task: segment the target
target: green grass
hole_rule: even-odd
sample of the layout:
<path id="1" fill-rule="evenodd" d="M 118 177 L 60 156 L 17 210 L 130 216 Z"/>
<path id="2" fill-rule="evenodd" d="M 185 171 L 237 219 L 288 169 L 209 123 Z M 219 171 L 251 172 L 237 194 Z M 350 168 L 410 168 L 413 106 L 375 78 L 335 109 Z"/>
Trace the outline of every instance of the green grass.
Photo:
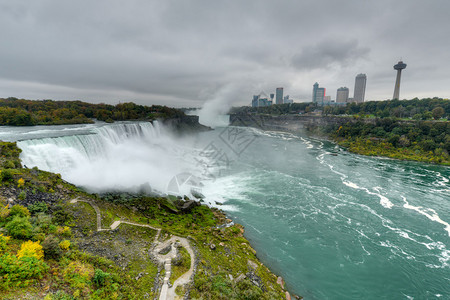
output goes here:
<path id="1" fill-rule="evenodd" d="M 179 264 L 174 264 L 172 261 L 171 271 L 171 275 L 170 280 L 171 284 L 173 284 L 175 280 L 185 273 L 190 269 L 191 262 L 191 258 L 188 252 L 184 247 L 180 247 L 178 250 L 181 257 L 180 260 Z"/>

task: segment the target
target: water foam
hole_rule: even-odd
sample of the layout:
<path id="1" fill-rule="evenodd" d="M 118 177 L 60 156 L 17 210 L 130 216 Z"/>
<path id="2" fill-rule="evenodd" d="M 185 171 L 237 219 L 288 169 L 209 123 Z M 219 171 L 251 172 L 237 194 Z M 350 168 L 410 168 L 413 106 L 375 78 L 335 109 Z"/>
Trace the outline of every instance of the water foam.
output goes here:
<path id="1" fill-rule="evenodd" d="M 433 221 L 441 224 L 445 226 L 445 230 L 446 230 L 449 236 L 450 236 L 450 225 L 449 223 L 442 220 L 434 209 L 429 208 L 425 208 L 421 206 L 414 206 L 410 204 L 404 196 L 401 196 L 404 202 L 404 203 L 403 207 L 409 209 L 416 211 L 421 214 L 425 216 L 429 219 Z"/>

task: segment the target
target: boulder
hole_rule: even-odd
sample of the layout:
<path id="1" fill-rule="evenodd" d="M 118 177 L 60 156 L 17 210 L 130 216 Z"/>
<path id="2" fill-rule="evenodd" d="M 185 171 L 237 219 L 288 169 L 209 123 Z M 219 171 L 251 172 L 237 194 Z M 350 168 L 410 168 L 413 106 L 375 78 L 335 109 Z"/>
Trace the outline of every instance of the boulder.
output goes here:
<path id="1" fill-rule="evenodd" d="M 286 294 L 286 300 L 291 300 L 291 297 L 289 292 L 287 290 L 285 294 Z"/>
<path id="2" fill-rule="evenodd" d="M 192 210 L 195 207 L 200 205 L 199 203 L 193 200 L 189 200 L 189 201 L 184 202 L 180 209 L 183 212 L 188 212 Z"/>
<path id="3" fill-rule="evenodd" d="M 246 278 L 246 275 L 242 274 L 241 274 L 236 278 L 236 282 L 239 282 Z"/>
<path id="4" fill-rule="evenodd" d="M 282 277 L 280 275 L 277 279 L 277 284 L 279 284 L 282 288 L 283 290 L 284 288 L 284 281 Z"/>
<path id="5" fill-rule="evenodd" d="M 251 270 L 256 271 L 256 270 L 258 267 L 258 265 L 254 262 L 252 260 L 248 260 L 247 262 L 248 266 L 250 269 Z"/>

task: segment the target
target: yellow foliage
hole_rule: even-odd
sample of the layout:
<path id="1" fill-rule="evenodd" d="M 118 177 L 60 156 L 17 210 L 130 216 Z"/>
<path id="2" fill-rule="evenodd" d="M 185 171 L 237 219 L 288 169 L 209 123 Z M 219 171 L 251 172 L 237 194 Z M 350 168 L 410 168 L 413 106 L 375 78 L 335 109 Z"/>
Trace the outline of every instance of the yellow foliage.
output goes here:
<path id="1" fill-rule="evenodd" d="M 64 278 L 68 281 L 73 288 L 78 289 L 82 289 L 86 287 L 86 285 L 90 283 L 92 278 L 94 274 L 94 270 L 93 266 L 89 264 L 85 264 L 79 261 L 73 261 L 63 270 L 63 274 Z"/>
<path id="2" fill-rule="evenodd" d="M 64 240 L 59 243 L 59 247 L 64 250 L 70 249 L 69 248 L 71 244 L 72 243 L 68 240 Z"/>
<path id="3" fill-rule="evenodd" d="M 58 235 L 62 235 L 70 237 L 72 235 L 71 228 L 67 226 L 61 227 L 62 226 L 58 226 L 57 229 L 57 233 Z"/>
<path id="4" fill-rule="evenodd" d="M 24 186 L 25 182 L 26 181 L 22 178 L 18 179 L 18 187 L 20 188 Z"/>
<path id="5" fill-rule="evenodd" d="M 38 259 L 42 259 L 44 255 L 44 253 L 42 247 L 39 242 L 27 241 L 27 242 L 21 244 L 21 249 L 18 251 L 17 256 L 19 259 L 23 257 L 34 257 Z"/>
<path id="6" fill-rule="evenodd" d="M 5 205 L 7 206 L 1 208 L 0 211 L 0 219 L 5 219 L 9 216 L 10 212 L 10 208 L 9 210 L 8 205 Z"/>
<path id="7" fill-rule="evenodd" d="M 4 236 L 1 232 L 0 235 L 0 253 L 1 253 L 5 250 L 7 249 L 7 242 L 8 242 L 10 238 L 9 236 Z"/>

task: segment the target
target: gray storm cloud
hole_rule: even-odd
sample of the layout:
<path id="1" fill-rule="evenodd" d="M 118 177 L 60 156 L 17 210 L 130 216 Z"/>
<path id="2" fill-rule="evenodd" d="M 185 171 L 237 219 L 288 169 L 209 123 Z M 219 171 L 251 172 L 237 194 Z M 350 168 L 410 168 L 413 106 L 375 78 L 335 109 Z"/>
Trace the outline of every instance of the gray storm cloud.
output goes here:
<path id="1" fill-rule="evenodd" d="M 285 87 L 285 92 L 298 101 L 309 101 L 312 83 L 317 81 L 331 92 L 342 85 L 352 88 L 355 74 L 366 73 L 369 79 L 365 99 L 386 99 L 392 94 L 394 77 L 392 66 L 402 56 L 409 68 L 404 72 L 402 93 L 405 98 L 437 96 L 448 97 L 450 90 L 448 71 L 450 64 L 449 44 L 450 24 L 446 15 L 450 8 L 450 2 L 443 0 L 427 2 L 417 0 L 405 1 L 352 1 L 338 2 L 332 0 L 310 1 L 207 1 L 203 0 L 177 1 L 110 0 L 88 1 L 14 1 L 0 0 L 0 97 L 12 96 L 33 99 L 77 99 L 95 102 L 133 101 L 144 104 L 158 103 L 173 106 L 200 106 L 222 87 L 240 85 L 240 91 L 232 100 L 237 104 L 249 104 L 252 94 L 264 90 L 269 92 L 280 86 Z"/>
<path id="2" fill-rule="evenodd" d="M 292 64 L 298 69 L 326 69 L 333 65 L 342 66 L 346 66 L 354 62 L 367 56 L 370 51 L 370 48 L 360 47 L 356 40 L 345 41 L 335 40 L 326 40 L 312 46 L 305 46 L 299 54 L 295 55 L 292 59 Z"/>

